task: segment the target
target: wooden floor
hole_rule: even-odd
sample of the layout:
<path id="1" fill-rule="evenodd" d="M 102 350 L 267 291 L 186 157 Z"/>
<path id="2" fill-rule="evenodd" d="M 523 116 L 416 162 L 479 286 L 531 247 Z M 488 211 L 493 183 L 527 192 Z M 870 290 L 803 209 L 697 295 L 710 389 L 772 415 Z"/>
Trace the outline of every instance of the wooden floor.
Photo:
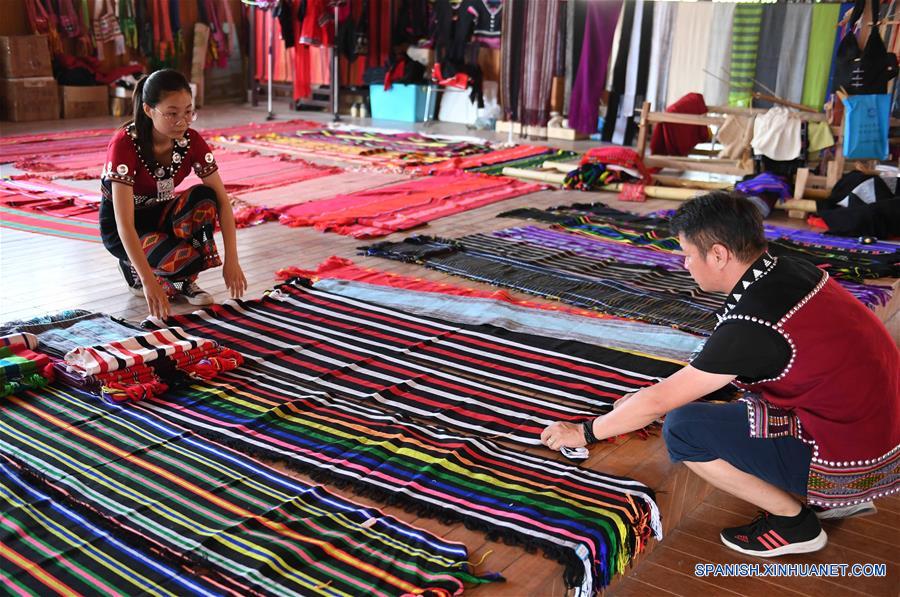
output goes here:
<path id="1" fill-rule="evenodd" d="M 683 467 L 670 464 L 662 439 L 657 435 L 647 439 L 631 438 L 595 447 L 586 465 L 611 474 L 630 476 L 656 489 L 667 536 L 609 589 L 611 595 L 675 594 L 695 597 L 701 591 L 708 595 L 767 595 L 773 593 L 819 595 L 898 595 L 898 554 L 896 540 L 900 526 L 900 497 L 882 501 L 877 516 L 827 526 L 832 543 L 820 553 L 790 561 L 842 563 L 888 563 L 889 576 L 883 579 L 747 578 L 696 578 L 693 573 L 695 563 L 751 561 L 725 550 L 717 540 L 721 527 L 745 523 L 754 513 L 753 508 L 714 491 Z M 0 322 L 71 308 L 91 309 L 138 321 L 147 313 L 144 301 L 127 293 L 113 259 L 100 244 L 43 236 L 0 228 Z M 332 254 L 350 258 L 363 265 L 428 279 L 475 287 L 485 286 L 413 265 L 357 256 L 356 248 L 366 243 L 345 237 L 271 223 L 238 231 L 240 260 L 250 283 L 247 297 L 256 297 L 274 284 L 274 271 L 285 266 L 312 268 Z M 448 527 L 434 520 L 417 518 L 393 508 L 385 508 L 388 512 L 442 536 L 466 544 L 479 571 L 500 571 L 508 581 L 472 590 L 481 595 L 535 596 L 566 595 L 561 566 L 538 555 L 486 540 L 485 536 L 458 525 Z M 522 222 L 495 218 L 496 213 L 517 207 L 545 207 L 581 201 L 603 201 L 624 209 L 646 211 L 673 207 L 673 202 L 654 200 L 641 204 L 617 202 L 612 195 L 561 191 L 544 191 L 439 220 L 416 232 L 448 236 L 489 231 Z M 204 123 L 213 127 L 263 120 L 264 111 L 237 107 L 204 111 Z M 30 127 L 1 123 L 0 134 L 7 134 L 114 125 L 114 121 L 93 119 L 84 122 L 62 121 Z M 201 273 L 200 284 L 222 300 L 227 297 L 219 270 Z M 454 134 L 472 134 L 463 127 L 440 125 L 433 131 Z M 895 340 L 900 337 L 900 319 L 894 316 L 890 323 Z M 880 315 L 887 320 L 896 312 L 899 299 Z M 175 312 L 189 312 L 193 308 L 183 303 L 175 305 Z M 532 452 L 551 456 L 551 452 L 535 448 Z M 579 149 L 578 144 L 560 144 L 560 147 Z M 357 495 L 355 500 L 376 505 Z M 387 239 L 405 238 L 405 232 Z"/>

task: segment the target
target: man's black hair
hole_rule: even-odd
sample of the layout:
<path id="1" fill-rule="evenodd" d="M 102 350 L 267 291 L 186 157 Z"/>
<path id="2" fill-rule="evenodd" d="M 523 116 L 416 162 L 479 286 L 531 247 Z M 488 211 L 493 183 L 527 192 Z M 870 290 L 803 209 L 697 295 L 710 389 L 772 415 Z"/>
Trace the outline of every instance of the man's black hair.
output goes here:
<path id="1" fill-rule="evenodd" d="M 692 199 L 684 203 L 670 219 L 670 230 L 674 237 L 681 233 L 705 255 L 714 244 L 720 244 L 724 246 L 743 262 L 750 262 L 756 259 L 767 247 L 761 215 L 757 207 L 740 192 L 715 191 Z"/>

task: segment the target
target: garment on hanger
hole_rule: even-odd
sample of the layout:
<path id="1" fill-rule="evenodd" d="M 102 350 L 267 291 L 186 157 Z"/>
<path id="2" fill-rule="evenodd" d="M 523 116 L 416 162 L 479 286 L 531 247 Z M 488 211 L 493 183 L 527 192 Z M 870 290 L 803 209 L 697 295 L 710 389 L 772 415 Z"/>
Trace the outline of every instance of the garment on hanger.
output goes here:
<path id="1" fill-rule="evenodd" d="M 714 3 L 712 21 L 716 25 L 709 31 L 708 51 L 704 75 L 703 94 L 708 106 L 720 106 L 727 105 L 729 89 L 730 49 L 732 43 L 735 3 L 730 2 Z"/>
<path id="2" fill-rule="evenodd" d="M 569 121 L 570 127 L 581 133 L 590 134 L 597 131 L 600 99 L 604 90 L 608 65 L 615 29 L 621 9 L 621 1 L 595 2 L 587 4 L 587 11 L 581 58 L 573 87 L 569 108 Z"/>
<path id="3" fill-rule="evenodd" d="M 502 11 L 503 5 L 502 0 L 471 0 L 466 4 L 473 7 L 477 13 L 474 26 L 474 40 L 485 46 L 495 49 L 499 49 L 500 45 L 502 16 Z"/>
<path id="4" fill-rule="evenodd" d="M 274 11 L 274 15 L 278 19 L 280 26 L 280 34 L 286 48 L 290 48 L 294 47 L 296 39 L 295 40 L 293 22 L 296 16 L 296 11 L 293 0 L 280 0 Z"/>
<path id="5" fill-rule="evenodd" d="M 675 19 L 670 59 L 668 63 L 669 68 L 666 106 L 658 106 L 657 110 L 662 110 L 669 104 L 673 103 L 688 93 L 695 92 L 703 92 L 706 76 L 704 72 L 709 54 L 712 50 L 710 46 L 711 32 L 720 25 L 712 22 L 717 4 L 709 2 L 698 2 L 694 3 L 678 3 L 677 13 Z M 727 75 L 716 73 L 726 79 Z M 721 27 L 727 27 L 724 22 Z"/>
<path id="6" fill-rule="evenodd" d="M 764 4 L 763 9 L 755 73 L 753 85 L 753 90 L 765 94 L 771 95 L 775 88 L 780 60 L 780 47 L 784 34 L 793 37 L 796 33 L 784 28 L 787 4 L 782 3 Z M 768 108 L 772 106 L 771 102 L 760 100 L 754 100 L 754 106 L 762 108 Z"/>
<path id="7" fill-rule="evenodd" d="M 651 104 L 651 110 L 662 111 L 668 103 L 666 101 L 669 77 L 669 59 L 671 55 L 675 20 L 679 4 L 674 2 L 654 2 L 654 9 L 650 62 L 647 87 L 646 98 Z"/>
<path id="8" fill-rule="evenodd" d="M 604 141 L 607 130 L 607 122 L 611 124 L 612 134 L 610 140 L 617 145 L 631 145 L 637 128 L 634 116 L 635 108 L 642 103 L 646 92 L 647 74 L 649 67 L 651 34 L 652 30 L 653 10 L 652 2 L 637 0 L 635 5 L 630 37 L 628 41 L 625 79 L 623 92 L 617 96 L 615 109 L 612 113 L 613 103 L 612 93 L 604 128 Z"/>
<path id="9" fill-rule="evenodd" d="M 787 4 L 784 16 L 784 31 L 778 52 L 778 62 L 775 89 L 776 95 L 791 102 L 801 103 L 803 93 L 803 84 L 810 38 L 810 28 L 812 21 L 812 4 Z"/>
<path id="10" fill-rule="evenodd" d="M 801 120 L 793 116 L 788 108 L 777 105 L 764 114 L 759 115 L 755 118 L 753 139 L 751 145 L 756 154 L 765 156 L 772 160 L 781 161 L 793 160 L 800 156 L 801 150 Z"/>
<path id="11" fill-rule="evenodd" d="M 763 7 L 759 4 L 739 3 L 735 8 L 731 48 L 730 73 L 729 105 L 743 107 L 749 107 L 752 102 L 753 77 L 756 71 L 757 56 L 759 48 L 759 39 L 762 21 Z"/>
<path id="12" fill-rule="evenodd" d="M 856 35 L 853 31 L 853 26 L 862 15 L 863 11 L 862 6 L 867 0 L 857 0 L 850 21 L 851 31 L 842 38 L 837 49 L 833 85 L 836 90 L 842 88 L 849 94 L 881 94 L 886 92 L 888 82 L 897 76 L 898 72 L 897 56 L 888 52 L 878 29 L 874 24 L 879 18 L 879 0 L 873 0 L 869 3 L 873 16 L 873 24 L 862 22 L 861 27 L 871 29 L 863 48 L 859 47 Z"/>
<path id="13" fill-rule="evenodd" d="M 838 21 L 841 6 L 837 4 L 815 4 L 812 8 L 812 15 L 803 90 L 802 103 L 807 106 L 817 110 L 821 110 L 825 101 L 835 37 L 835 26 Z"/>
<path id="14" fill-rule="evenodd" d="M 746 148 L 750 146 L 753 136 L 753 128 L 755 116 L 746 116 L 731 114 L 726 116 L 725 121 L 719 128 L 716 134 L 716 140 L 723 146 L 717 157 L 724 159 L 740 159 L 743 155 Z"/>
<path id="15" fill-rule="evenodd" d="M 507 0 L 502 11 L 503 19 L 502 27 L 504 32 L 501 47 L 501 103 L 507 118 L 532 126 L 545 126 L 549 119 L 550 94 L 553 78 L 560 64 L 564 63 L 558 29 L 562 25 L 560 0 L 536 3 L 523 0 Z"/>

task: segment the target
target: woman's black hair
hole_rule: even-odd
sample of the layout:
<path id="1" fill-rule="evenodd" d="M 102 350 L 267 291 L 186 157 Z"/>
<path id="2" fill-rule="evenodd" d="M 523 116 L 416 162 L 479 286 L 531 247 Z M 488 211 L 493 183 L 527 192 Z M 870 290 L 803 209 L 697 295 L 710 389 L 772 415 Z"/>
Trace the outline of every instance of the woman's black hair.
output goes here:
<path id="1" fill-rule="evenodd" d="M 143 104 L 154 107 L 162 100 L 164 95 L 171 92 L 184 91 L 191 93 L 190 85 L 184 75 L 174 69 L 162 69 L 145 76 L 138 81 L 133 93 L 133 120 L 125 125 L 134 123 L 137 137 L 137 143 L 145 159 L 152 159 L 153 153 L 152 139 L 153 123 L 151 118 L 144 113 Z"/>
<path id="2" fill-rule="evenodd" d="M 739 192 L 714 191 L 685 202 L 670 219 L 669 225 L 672 236 L 682 234 L 697 247 L 701 255 L 705 255 L 714 244 L 722 244 L 739 259 L 745 262 L 754 261 L 767 246 L 761 215 L 758 208 Z"/>

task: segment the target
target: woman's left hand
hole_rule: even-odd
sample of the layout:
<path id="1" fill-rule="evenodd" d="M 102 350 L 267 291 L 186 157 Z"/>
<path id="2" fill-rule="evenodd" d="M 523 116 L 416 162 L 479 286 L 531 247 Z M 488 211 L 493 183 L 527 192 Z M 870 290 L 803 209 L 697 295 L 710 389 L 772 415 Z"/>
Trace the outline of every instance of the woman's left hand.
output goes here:
<path id="1" fill-rule="evenodd" d="M 583 430 L 581 425 L 565 422 L 557 421 L 545 428 L 541 435 L 541 442 L 551 449 L 557 451 L 564 447 L 572 448 L 585 447 L 586 443 Z"/>
<path id="2" fill-rule="evenodd" d="M 226 259 L 223 268 L 223 276 L 226 286 L 229 290 L 232 298 L 238 299 L 242 297 L 247 288 L 247 280 L 237 260 L 230 260 Z"/>

